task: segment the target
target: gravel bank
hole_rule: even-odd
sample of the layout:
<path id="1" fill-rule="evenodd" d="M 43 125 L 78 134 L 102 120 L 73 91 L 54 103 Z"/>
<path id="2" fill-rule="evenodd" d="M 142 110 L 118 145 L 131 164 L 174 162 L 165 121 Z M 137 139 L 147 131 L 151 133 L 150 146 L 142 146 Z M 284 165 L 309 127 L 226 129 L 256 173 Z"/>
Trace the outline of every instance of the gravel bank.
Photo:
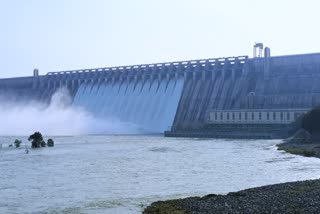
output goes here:
<path id="1" fill-rule="evenodd" d="M 143 214 L 182 214 L 186 213 L 201 214 L 223 213 L 238 214 L 251 214 L 264 213 L 283 214 L 302 213 L 311 214 L 320 213 L 320 179 L 314 180 L 286 183 L 266 186 L 244 190 L 238 192 L 230 193 L 226 195 L 214 195 L 214 194 L 202 197 L 193 197 L 182 199 L 154 202 L 143 211 Z"/>

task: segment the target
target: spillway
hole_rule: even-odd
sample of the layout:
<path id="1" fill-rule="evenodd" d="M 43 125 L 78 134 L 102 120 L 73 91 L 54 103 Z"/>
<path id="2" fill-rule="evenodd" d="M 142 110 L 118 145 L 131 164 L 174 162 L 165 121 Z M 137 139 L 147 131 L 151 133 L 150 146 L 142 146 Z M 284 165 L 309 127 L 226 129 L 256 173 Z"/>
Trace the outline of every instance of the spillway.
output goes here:
<path id="1" fill-rule="evenodd" d="M 167 130 L 167 136 L 218 137 L 230 137 L 232 133 L 236 133 L 233 137 L 261 137 L 274 138 L 281 135 L 274 134 L 281 130 L 288 131 L 289 124 L 302 113 L 320 104 L 320 53 L 270 57 L 270 53 L 263 57 L 250 58 L 246 56 L 220 58 L 140 65 L 52 72 L 42 76 L 35 72 L 32 77 L 0 79 L 0 94 L 14 101 L 35 101 L 49 104 L 51 96 L 60 88 L 67 88 L 72 98 L 72 105 L 86 110 L 99 119 L 127 123 L 136 127 L 143 133 L 162 133 Z"/>
<path id="2" fill-rule="evenodd" d="M 74 106 L 81 107 L 88 111 L 93 113 L 96 117 L 103 118 L 110 121 L 118 121 L 132 124 L 140 129 L 144 133 L 161 133 L 171 128 L 179 102 L 183 87 L 183 78 L 173 79 L 160 79 L 141 81 L 125 81 L 109 82 L 98 84 L 82 84 L 75 95 L 73 103 Z"/>

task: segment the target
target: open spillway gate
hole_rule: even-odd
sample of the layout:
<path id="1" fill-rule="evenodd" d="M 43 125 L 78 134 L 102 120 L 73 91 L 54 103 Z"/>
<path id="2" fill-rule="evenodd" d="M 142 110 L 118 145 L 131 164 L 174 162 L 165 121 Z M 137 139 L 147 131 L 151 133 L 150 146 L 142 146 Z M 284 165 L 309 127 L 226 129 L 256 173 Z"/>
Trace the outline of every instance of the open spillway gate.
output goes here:
<path id="1" fill-rule="evenodd" d="M 189 77 L 194 77 L 199 75 L 203 78 L 210 76 L 214 76 L 215 72 L 221 72 L 224 70 L 233 68 L 233 76 L 236 76 L 235 70 L 238 66 L 244 64 L 247 60 L 249 56 L 240 56 L 238 57 L 234 57 L 210 59 L 187 61 L 164 63 L 139 65 L 131 66 L 124 66 L 104 68 L 86 69 L 68 71 L 54 72 L 50 72 L 42 78 L 45 81 L 39 81 L 35 80 L 35 87 L 43 88 L 47 87 L 48 89 L 57 88 L 64 86 L 74 91 L 83 83 L 93 83 L 98 84 L 106 82 L 114 83 L 118 81 L 122 82 L 125 81 L 143 81 L 148 79 L 157 80 L 165 78 L 170 79 L 170 78 Z"/>
<path id="2" fill-rule="evenodd" d="M 200 79 L 209 87 L 207 80 L 216 80 L 218 77 L 222 82 L 226 79 L 235 79 L 244 72 L 244 66 L 249 57 L 241 56 L 239 57 L 233 57 L 188 61 L 154 64 L 116 67 L 78 70 L 57 72 L 51 72 L 44 76 L 35 76 L 33 82 L 34 96 L 38 100 L 47 101 L 56 90 L 62 87 L 68 88 L 72 95 L 73 99 L 73 105 L 82 107 L 96 116 L 102 118 L 117 120 L 135 125 L 145 132 L 160 133 L 172 128 L 175 118 L 181 117 L 177 112 L 178 109 L 185 108 L 186 102 L 191 102 L 188 108 L 195 108 L 197 112 L 200 110 L 198 105 L 195 101 L 196 97 L 189 97 L 184 94 L 189 93 L 194 81 Z M 210 103 L 200 103 L 201 109 L 205 108 Z M 227 95 L 221 95 L 222 99 L 227 99 Z M 197 91 L 199 86 L 195 86 Z"/>

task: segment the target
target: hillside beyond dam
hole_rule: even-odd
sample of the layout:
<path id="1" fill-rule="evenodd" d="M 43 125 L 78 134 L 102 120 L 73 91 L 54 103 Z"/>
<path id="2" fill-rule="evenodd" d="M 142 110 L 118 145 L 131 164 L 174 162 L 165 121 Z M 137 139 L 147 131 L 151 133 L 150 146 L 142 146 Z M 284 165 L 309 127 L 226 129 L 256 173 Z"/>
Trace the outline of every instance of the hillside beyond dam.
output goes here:
<path id="1" fill-rule="evenodd" d="M 82 107 L 98 118 L 115 119 L 138 126 L 145 133 L 165 133 L 166 136 L 187 137 L 244 138 L 280 138 L 288 136 L 294 121 L 312 108 L 320 104 L 320 53 L 279 56 L 270 56 L 270 48 L 264 48 L 264 56 L 253 57 L 243 56 L 152 64 L 53 72 L 41 76 L 36 69 L 33 76 L 27 77 L 0 79 L 0 96 L 14 102 L 28 102 L 35 101 L 50 105 L 51 96 L 60 88 L 67 88 L 72 98 L 72 105 Z"/>

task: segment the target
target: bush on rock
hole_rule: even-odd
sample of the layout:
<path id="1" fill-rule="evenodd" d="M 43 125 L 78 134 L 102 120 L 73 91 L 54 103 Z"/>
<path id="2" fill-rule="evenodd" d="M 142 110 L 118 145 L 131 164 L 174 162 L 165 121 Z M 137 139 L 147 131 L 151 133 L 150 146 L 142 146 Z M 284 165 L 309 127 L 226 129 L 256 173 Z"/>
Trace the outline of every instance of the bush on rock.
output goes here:
<path id="1" fill-rule="evenodd" d="M 21 146 L 19 145 L 23 142 L 20 140 L 16 139 L 14 142 L 15 147 L 18 148 Z"/>
<path id="2" fill-rule="evenodd" d="M 39 132 L 35 132 L 35 133 L 29 136 L 28 140 L 33 142 L 30 143 L 32 144 L 32 148 L 39 148 L 44 144 L 41 142 L 45 142 L 43 140 L 42 134 Z"/>
<path id="3" fill-rule="evenodd" d="M 48 139 L 47 143 L 48 147 L 54 147 L 54 141 L 52 139 Z"/>

